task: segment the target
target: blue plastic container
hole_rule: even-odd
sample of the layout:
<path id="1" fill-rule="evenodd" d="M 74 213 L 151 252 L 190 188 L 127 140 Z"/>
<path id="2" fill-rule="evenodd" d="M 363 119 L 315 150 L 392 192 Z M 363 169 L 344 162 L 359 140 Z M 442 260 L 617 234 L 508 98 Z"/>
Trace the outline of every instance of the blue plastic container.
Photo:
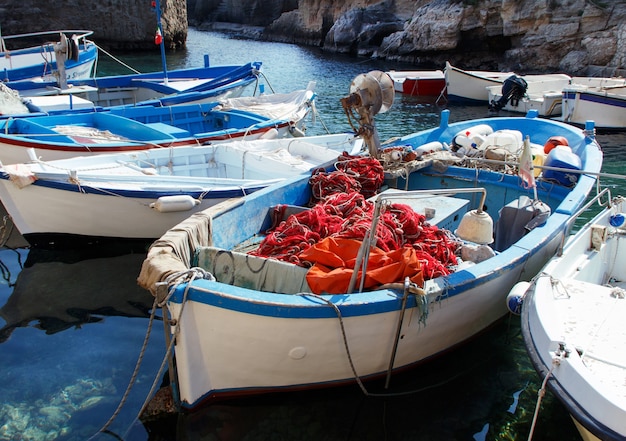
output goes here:
<path id="1" fill-rule="evenodd" d="M 544 162 L 543 166 L 553 167 L 563 169 L 580 171 L 582 166 L 580 157 L 573 153 L 569 147 L 556 147 L 549 152 Z M 580 173 L 570 172 L 563 170 L 555 170 L 543 169 L 543 178 L 547 180 L 555 181 L 564 186 L 573 186 L 578 180 Z"/>

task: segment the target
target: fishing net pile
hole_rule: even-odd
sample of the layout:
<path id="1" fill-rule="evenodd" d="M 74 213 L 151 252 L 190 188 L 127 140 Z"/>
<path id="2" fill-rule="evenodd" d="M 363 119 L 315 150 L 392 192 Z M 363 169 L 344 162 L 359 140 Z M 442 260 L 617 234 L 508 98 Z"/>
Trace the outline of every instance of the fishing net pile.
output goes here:
<path id="1" fill-rule="evenodd" d="M 315 171 L 310 179 L 313 206 L 309 209 L 293 215 L 271 227 L 257 249 L 249 254 L 281 260 L 305 267 L 311 267 L 321 280 L 314 282 L 318 286 L 322 279 L 327 279 L 319 290 L 325 292 L 342 292 L 354 268 L 357 250 L 371 228 L 375 204 L 367 199 L 379 191 L 384 180 L 384 171 L 379 161 L 373 158 L 351 156 L 344 153 L 336 165 L 337 170 L 332 172 Z M 400 281 L 407 276 L 413 281 L 421 285 L 424 280 L 449 274 L 457 262 L 455 251 L 461 246 L 457 239 L 447 231 L 429 224 L 424 215 L 417 213 L 407 204 L 391 203 L 383 207 L 378 220 L 373 247 L 368 261 L 367 276 L 374 275 L 369 287 Z M 273 219 L 282 219 L 286 206 L 276 206 Z M 334 272 L 342 281 L 329 281 L 329 274 Z M 405 264 L 396 265 L 399 260 Z"/>

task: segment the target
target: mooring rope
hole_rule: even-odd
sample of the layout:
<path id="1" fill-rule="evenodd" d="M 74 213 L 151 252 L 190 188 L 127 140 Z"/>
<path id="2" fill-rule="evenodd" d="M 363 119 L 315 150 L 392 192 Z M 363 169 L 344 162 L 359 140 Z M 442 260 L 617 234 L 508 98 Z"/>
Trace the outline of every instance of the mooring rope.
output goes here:
<path id="1" fill-rule="evenodd" d="M 465 373 L 461 372 L 440 382 L 431 384 L 427 386 L 420 388 L 402 392 L 384 393 L 373 393 L 368 391 L 357 371 L 352 356 L 348 341 L 342 314 L 340 310 L 336 304 L 320 295 L 312 293 L 301 293 L 297 295 L 305 297 L 309 296 L 322 301 L 332 308 L 335 312 L 339 321 L 345 350 L 354 378 L 364 395 L 368 397 L 381 398 L 387 398 L 403 396 L 415 394 L 444 385 L 449 382 L 454 380 Z M 427 300 L 422 301 L 418 301 L 418 305 L 421 305 L 427 309 Z M 412 293 L 419 297 L 425 298 L 425 296 L 417 293 Z"/>
<path id="2" fill-rule="evenodd" d="M 105 433 L 109 427 L 120 413 L 129 396 L 131 390 L 136 380 L 147 346 L 151 332 L 152 327 L 156 310 L 157 300 L 155 297 L 153 304 L 147 331 L 142 345 L 141 350 L 130 380 L 125 392 L 122 397 L 118 406 L 109 419 L 97 432 L 88 439 L 91 440 L 99 433 Z"/>
<path id="3" fill-rule="evenodd" d="M 186 275 L 192 275 L 184 292 L 180 313 L 176 320 L 175 337 L 177 334 L 180 326 L 180 322 L 190 285 L 199 273 L 205 278 L 213 278 L 211 274 L 200 268 L 193 268 L 186 271 L 172 274 L 167 278 L 165 283 L 172 281 L 169 285 L 168 295 L 160 302 L 156 296 L 154 300 L 148 326 L 142 347 L 129 384 L 117 408 L 107 422 L 93 435 L 87 440 L 90 441 L 95 438 L 98 434 L 103 433 L 119 438 L 116 434 L 108 430 L 108 428 L 120 413 L 127 400 L 131 390 L 134 385 L 142 362 L 144 357 L 156 313 L 157 307 L 163 307 L 167 301 L 172 295 L 177 285 L 183 282 L 182 277 Z M 176 339 L 173 338 L 168 347 L 162 363 L 156 375 L 151 388 L 140 410 L 128 427 L 122 439 L 126 439 L 126 437 L 147 406 L 155 390 L 174 345 Z M 162 318 L 166 321 L 166 316 Z"/>

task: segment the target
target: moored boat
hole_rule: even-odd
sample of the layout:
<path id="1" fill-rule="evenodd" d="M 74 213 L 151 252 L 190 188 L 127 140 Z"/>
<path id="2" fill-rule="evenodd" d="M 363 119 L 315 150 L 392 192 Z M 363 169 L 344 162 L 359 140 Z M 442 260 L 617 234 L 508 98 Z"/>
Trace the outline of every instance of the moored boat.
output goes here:
<path id="1" fill-rule="evenodd" d="M 387 73 L 393 81 L 395 91 L 403 94 L 415 96 L 430 97 L 436 97 L 445 96 L 445 76 L 443 71 L 439 70 L 433 70 L 431 71 L 388 71 Z"/>
<path id="2" fill-rule="evenodd" d="M 570 413 L 583 440 L 624 440 L 626 436 L 626 360 L 623 349 L 626 339 L 626 331 L 623 322 L 626 311 L 626 281 L 623 271 L 626 264 L 626 249 L 623 245 L 626 235 L 624 216 L 626 205 L 623 197 L 610 198 L 610 191 L 606 188 L 601 196 L 608 199 L 600 212 L 574 234 L 531 282 L 520 285 L 519 294 L 528 286 L 522 298 L 522 330 L 525 346 L 535 368 L 543 380 L 542 387 L 547 386 Z M 586 205 L 585 209 L 596 203 L 595 199 Z"/>
<path id="3" fill-rule="evenodd" d="M 189 145 L 194 145 L 238 139 L 253 139 L 261 137 L 278 137 L 289 136 L 302 128 L 305 118 L 312 109 L 312 102 L 316 97 L 310 88 L 287 94 L 269 95 L 265 101 L 253 97 L 241 98 L 236 103 L 229 101 L 167 107 L 129 107 L 123 106 L 99 112 L 64 114 L 4 119 L 0 121 L 0 160 L 4 164 L 26 162 L 35 158 L 45 160 L 63 159 L 80 155 L 123 152 Z M 245 110 L 248 106 L 254 106 L 255 113 Z"/>
<path id="4" fill-rule="evenodd" d="M 175 339 L 174 396 L 184 408 L 193 408 L 206 400 L 350 384 L 383 377 L 388 385 L 393 373 L 424 362 L 465 342 L 506 315 L 505 295 L 516 282 L 537 272 L 553 254 L 567 230 L 569 216 L 581 207 L 594 185 L 602 163 L 602 153 L 593 136 L 570 125 L 534 117 L 481 119 L 450 124 L 445 110 L 439 127 L 408 135 L 377 150 L 376 130 L 365 135 L 371 155 L 340 160 L 335 168 L 292 179 L 256 192 L 234 206 L 217 206 L 190 217 L 156 241 L 150 249 L 139 278 L 140 285 L 152 291 L 167 308 L 164 314 L 173 319 L 166 335 Z M 494 130 L 519 130 L 529 137 L 519 170 L 505 167 L 503 162 L 490 170 L 485 160 L 457 156 L 443 147 L 458 135 L 487 124 Z M 565 136 L 580 162 L 570 185 L 539 177 L 534 181 L 528 153 L 529 143 L 544 144 L 552 136 Z M 372 93 L 372 78 L 353 82 L 350 96 L 341 101 L 345 107 L 361 110 L 385 108 L 376 97 L 385 96 L 386 85 L 381 93 Z M 353 176 L 363 177 L 356 185 L 348 180 Z M 362 121 L 371 129 L 371 114 Z"/>
<path id="5" fill-rule="evenodd" d="M 227 65 L 209 66 L 207 57 L 204 67 L 172 70 L 165 73 L 161 71 L 85 78 L 68 81 L 66 87 L 59 87 L 55 81 L 30 81 L 8 82 L 6 86 L 18 93 L 31 113 L 88 108 L 94 109 L 121 106 L 166 106 L 197 103 L 203 103 L 241 96 L 246 87 L 259 80 L 261 62 L 252 62 L 241 65 Z"/>
<path id="6" fill-rule="evenodd" d="M 553 86 L 550 82 L 554 81 L 559 82 L 563 81 L 567 82 L 571 77 L 565 74 L 544 74 L 518 75 L 514 72 L 499 72 L 468 70 L 464 70 L 454 66 L 447 62 L 446 67 L 444 71 L 446 79 L 446 88 L 449 101 L 470 104 L 481 105 L 486 103 L 490 103 L 489 88 L 494 86 L 496 93 L 498 87 L 502 88 L 508 78 L 520 77 L 529 87 L 531 83 L 546 84 L 548 89 Z M 535 107 L 530 107 L 526 110 L 539 110 Z M 535 88 L 542 89 L 540 85 Z M 527 91 L 523 90 L 522 96 Z M 546 109 L 551 109 L 549 104 Z"/>
<path id="7" fill-rule="evenodd" d="M 542 117 L 560 116 L 562 112 L 562 90 L 570 84 L 571 78 L 565 74 L 560 78 L 556 77 L 551 77 L 547 79 L 527 82 L 523 77 L 513 76 L 507 78 L 501 86 L 491 86 L 487 87 L 489 106 L 491 110 L 496 111 L 502 110 L 526 114 L 528 112 L 535 109 Z M 513 86 L 508 83 L 513 81 Z"/>
<path id="8" fill-rule="evenodd" d="M 240 198 L 286 178 L 304 173 L 311 169 L 333 161 L 345 150 L 354 153 L 360 150 L 362 141 L 350 134 L 337 134 L 306 137 L 248 140 L 243 139 L 205 145 L 166 147 L 124 153 L 86 156 L 54 161 L 37 161 L 27 164 L 4 165 L 0 170 L 0 197 L 14 224 L 31 246 L 44 248 L 53 244 L 115 241 L 152 241 L 193 213 L 205 209 L 226 199 Z"/>
<path id="9" fill-rule="evenodd" d="M 51 81 L 56 85 L 66 82 L 71 79 L 91 78 L 98 53 L 98 49 L 94 42 L 86 38 L 92 35 L 94 31 L 82 30 L 56 30 L 12 35 L 0 35 L 0 74 L 3 82 L 9 82 L 29 80 L 42 82 Z"/>
<path id="10" fill-rule="evenodd" d="M 562 99 L 563 105 L 562 120 L 571 124 L 584 125 L 587 120 L 593 120 L 598 128 L 613 130 L 626 130 L 626 79 L 620 78 L 574 78 L 571 84 L 562 90 Z"/>

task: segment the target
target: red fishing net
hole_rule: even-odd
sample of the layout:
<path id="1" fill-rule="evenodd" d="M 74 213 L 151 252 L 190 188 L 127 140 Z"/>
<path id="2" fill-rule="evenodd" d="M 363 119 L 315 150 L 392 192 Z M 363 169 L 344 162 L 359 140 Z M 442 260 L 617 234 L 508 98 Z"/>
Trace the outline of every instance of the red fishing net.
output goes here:
<path id="1" fill-rule="evenodd" d="M 366 199 L 376 194 L 384 181 L 384 172 L 378 161 L 372 158 L 354 157 L 344 154 L 337 165 L 338 170 L 330 173 L 323 171 L 314 172 L 310 180 L 314 201 L 318 201 L 311 209 L 292 215 L 270 230 L 258 248 L 250 254 L 291 262 L 300 266 L 309 267 L 320 261 L 327 262 L 329 249 L 342 249 L 335 244 L 330 248 L 328 243 L 321 244 L 327 237 L 343 245 L 344 249 L 353 249 L 352 240 L 362 241 L 371 227 L 375 204 Z M 425 217 L 404 204 L 391 204 L 382 207 L 377 226 L 373 246 L 388 254 L 378 259 L 381 263 L 394 254 L 413 261 L 406 264 L 411 269 L 417 264 L 421 271 L 420 280 L 427 279 L 449 274 L 449 268 L 457 263 L 455 252 L 460 244 L 448 232 L 426 222 Z M 330 260 L 344 262 L 349 272 L 353 271 L 356 255 L 334 257 Z M 405 247 L 413 249 L 410 253 L 392 253 Z M 385 263 L 395 275 L 403 273 L 396 268 Z M 316 250 L 309 250 L 315 246 L 320 249 L 316 257 Z M 280 213 L 285 208 L 279 206 L 276 210 Z M 340 278 L 346 279 L 345 272 Z M 325 254 L 323 259 L 317 259 Z"/>

